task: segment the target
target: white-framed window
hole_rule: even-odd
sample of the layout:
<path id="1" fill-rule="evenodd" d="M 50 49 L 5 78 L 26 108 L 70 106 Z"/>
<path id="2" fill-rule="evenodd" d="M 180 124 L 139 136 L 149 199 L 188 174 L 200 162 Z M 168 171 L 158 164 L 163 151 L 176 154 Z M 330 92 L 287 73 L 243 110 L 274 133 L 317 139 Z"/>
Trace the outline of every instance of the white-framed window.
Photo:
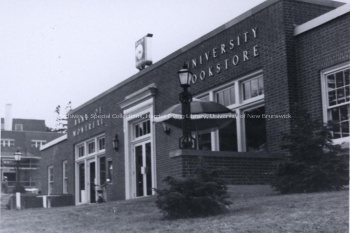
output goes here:
<path id="1" fill-rule="evenodd" d="M 336 66 L 325 70 L 321 72 L 322 89 L 323 99 L 323 114 L 324 122 L 333 121 L 336 125 L 333 129 L 333 139 L 335 143 L 342 143 L 348 141 L 350 134 L 349 130 L 350 118 L 350 62 Z"/>
<path id="2" fill-rule="evenodd" d="M 65 162 L 64 160 L 62 164 L 63 180 L 63 193 L 66 194 L 68 193 L 68 162 L 66 159 Z"/>
<path id="3" fill-rule="evenodd" d="M 15 145 L 15 140 L 13 139 L 1 139 L 1 146 L 4 147 L 14 147 Z"/>
<path id="4" fill-rule="evenodd" d="M 23 124 L 15 124 L 15 131 L 23 131 Z"/>
<path id="5" fill-rule="evenodd" d="M 135 124 L 134 125 L 134 134 L 135 138 L 138 138 L 147 135 L 151 133 L 150 119 L 146 119 L 148 120 L 144 120 Z M 141 117 L 144 118 L 148 118 L 147 114 Z"/>
<path id="6" fill-rule="evenodd" d="M 98 149 L 99 151 L 104 150 L 105 150 L 105 137 L 103 136 L 104 137 L 99 137 L 98 140 Z"/>
<path id="7" fill-rule="evenodd" d="M 231 109 L 238 117 L 223 128 L 210 132 L 202 133 L 198 135 L 198 139 L 199 149 L 205 150 L 222 151 L 262 151 L 266 150 L 266 122 L 262 115 L 265 114 L 264 99 L 264 84 L 262 71 L 257 71 L 227 84 L 196 96 L 196 98 L 203 100 L 215 101 Z M 256 129 L 259 129 L 259 134 L 256 133 Z"/>
<path id="8" fill-rule="evenodd" d="M 75 149 L 75 155 L 76 159 L 83 158 L 96 155 L 99 155 L 105 152 L 105 136 L 103 135 L 99 135 L 97 136 L 86 140 L 86 141 L 76 144 Z"/>
<path id="9" fill-rule="evenodd" d="M 53 170 L 54 167 L 53 166 L 49 166 L 48 169 L 48 195 L 52 194 L 53 192 L 54 179 Z"/>
<path id="10" fill-rule="evenodd" d="M 88 154 L 91 154 L 95 152 L 95 140 L 87 143 L 88 147 Z"/>
<path id="11" fill-rule="evenodd" d="M 31 140 L 31 147 L 39 148 L 43 145 L 45 145 L 47 141 L 45 140 Z"/>

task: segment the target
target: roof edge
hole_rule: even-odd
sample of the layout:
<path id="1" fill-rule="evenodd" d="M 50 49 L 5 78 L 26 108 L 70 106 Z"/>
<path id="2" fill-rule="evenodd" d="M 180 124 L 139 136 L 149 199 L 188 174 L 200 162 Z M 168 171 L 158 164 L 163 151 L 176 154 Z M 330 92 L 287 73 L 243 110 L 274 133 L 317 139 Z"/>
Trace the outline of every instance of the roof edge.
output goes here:
<path id="1" fill-rule="evenodd" d="M 67 139 L 67 134 L 64 135 L 51 141 L 40 147 L 40 151 L 42 151 L 61 142 Z"/>
<path id="2" fill-rule="evenodd" d="M 297 36 L 303 33 L 313 29 L 326 23 L 334 19 L 350 12 L 350 4 L 346 4 L 324 14 L 309 21 L 294 28 L 294 36 Z"/>

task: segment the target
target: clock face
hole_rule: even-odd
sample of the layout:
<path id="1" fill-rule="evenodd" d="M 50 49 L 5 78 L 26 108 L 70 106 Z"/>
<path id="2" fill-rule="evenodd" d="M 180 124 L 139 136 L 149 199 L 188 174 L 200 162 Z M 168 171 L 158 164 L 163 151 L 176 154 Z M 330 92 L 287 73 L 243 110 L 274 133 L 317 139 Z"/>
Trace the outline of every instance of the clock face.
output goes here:
<path id="1" fill-rule="evenodd" d="M 143 57 L 144 49 L 142 44 L 141 43 L 137 45 L 136 50 L 136 58 L 139 60 Z"/>

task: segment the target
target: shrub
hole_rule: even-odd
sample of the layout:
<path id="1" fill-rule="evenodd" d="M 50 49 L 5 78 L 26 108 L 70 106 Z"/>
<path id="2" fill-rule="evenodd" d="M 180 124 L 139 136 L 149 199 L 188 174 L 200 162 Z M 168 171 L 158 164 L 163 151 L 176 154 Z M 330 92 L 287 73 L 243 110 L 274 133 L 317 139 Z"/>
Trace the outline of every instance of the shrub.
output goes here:
<path id="1" fill-rule="evenodd" d="M 339 145 L 334 145 L 332 141 L 332 130 L 335 124 L 331 122 L 326 125 L 319 121 L 311 119 L 311 116 L 303 113 L 294 131 L 288 135 L 284 135 L 282 148 L 288 150 L 291 154 L 287 160 L 279 164 L 277 169 L 275 178 L 272 184 L 274 188 L 282 193 L 293 193 L 314 192 L 339 190 L 349 183 L 348 170 L 348 155 L 346 155 Z"/>
<path id="2" fill-rule="evenodd" d="M 193 176 L 181 179 L 168 176 L 163 180 L 168 184 L 169 188 L 163 189 L 156 189 L 157 197 L 156 204 L 166 218 L 177 218 L 200 217 L 219 214 L 224 212 L 231 203 L 231 202 L 226 199 L 229 198 L 226 185 L 224 180 L 217 178 L 219 170 L 208 171 L 206 164 L 205 166 L 201 161 L 194 171 Z"/>

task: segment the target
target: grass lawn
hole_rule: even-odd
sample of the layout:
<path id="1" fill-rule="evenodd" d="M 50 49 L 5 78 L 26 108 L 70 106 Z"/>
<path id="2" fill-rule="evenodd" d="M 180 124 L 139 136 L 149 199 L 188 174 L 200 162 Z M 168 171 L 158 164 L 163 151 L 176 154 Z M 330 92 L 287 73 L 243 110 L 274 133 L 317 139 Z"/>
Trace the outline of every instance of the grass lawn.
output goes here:
<path id="1" fill-rule="evenodd" d="M 135 200 L 112 202 L 108 203 L 46 209 L 28 209 L 19 211 L 1 210 L 0 233 L 61 232 L 85 233 L 90 232 L 157 232 L 161 233 L 172 232 L 188 233 L 196 232 L 200 233 L 207 232 L 222 232 L 237 233 L 242 232 L 285 233 L 290 232 L 323 233 L 349 232 L 349 191 L 340 191 L 310 194 L 278 195 L 257 197 L 236 197 L 232 198 L 233 203 L 228 213 L 213 217 L 190 219 L 168 220 L 163 219 L 161 214 L 154 204 L 155 197 L 142 198 Z"/>

